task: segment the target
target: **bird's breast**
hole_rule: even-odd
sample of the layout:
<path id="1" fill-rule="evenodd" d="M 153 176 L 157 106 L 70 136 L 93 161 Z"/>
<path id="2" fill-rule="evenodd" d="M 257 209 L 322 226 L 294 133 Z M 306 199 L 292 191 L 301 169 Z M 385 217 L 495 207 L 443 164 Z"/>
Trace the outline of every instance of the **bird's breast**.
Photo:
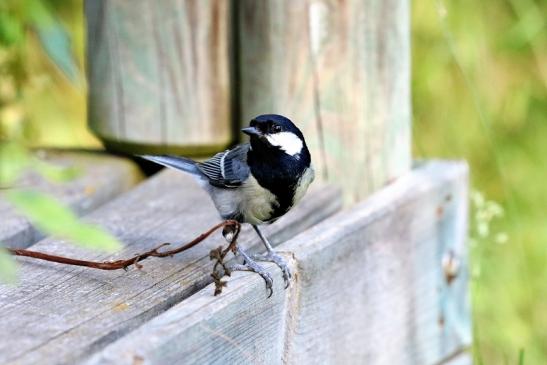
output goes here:
<path id="1" fill-rule="evenodd" d="M 253 224 L 261 224 L 269 221 L 274 217 L 274 213 L 279 204 L 279 202 L 276 195 L 269 190 L 261 186 L 252 175 L 244 184 L 242 188 L 242 197 L 239 208 L 244 217 L 246 222 Z"/>
<path id="2" fill-rule="evenodd" d="M 235 219 L 239 221 L 254 224 L 272 223 L 287 212 L 302 199 L 314 178 L 314 169 L 310 166 L 297 176 L 289 180 L 285 179 L 281 179 L 278 181 L 271 180 L 269 185 L 264 186 L 258 183 L 257 179 L 252 174 L 240 187 L 233 189 L 227 189 L 215 188 L 216 192 L 212 196 L 217 208 L 224 219 Z"/>

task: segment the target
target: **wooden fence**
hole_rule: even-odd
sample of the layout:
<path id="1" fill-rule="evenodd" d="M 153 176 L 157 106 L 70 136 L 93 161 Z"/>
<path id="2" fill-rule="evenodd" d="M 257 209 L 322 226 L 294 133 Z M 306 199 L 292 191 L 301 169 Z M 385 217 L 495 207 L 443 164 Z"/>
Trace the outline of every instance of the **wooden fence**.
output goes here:
<path id="1" fill-rule="evenodd" d="M 148 259 L 141 270 L 133 268 L 126 272 L 103 272 L 20 259 L 20 283 L 16 286 L 0 285 L 0 363 L 177 364 L 471 364 L 467 350 L 471 341 L 466 242 L 467 224 L 467 167 L 463 162 L 426 161 L 411 166 L 409 67 L 409 0 L 198 0 L 88 0 L 85 4 L 88 42 L 89 124 L 109 149 L 131 153 L 164 152 L 204 155 L 226 147 L 242 138 L 237 131 L 254 115 L 271 112 L 289 116 L 305 131 L 319 179 L 299 206 L 267 229 L 267 233 L 292 266 L 295 276 L 290 289 L 284 290 L 278 268 L 267 266 L 275 281 L 273 296 L 269 299 L 259 276 L 235 272 L 222 295 L 214 297 L 209 251 L 224 242 L 217 235 L 188 251 L 169 259 Z M 88 221 L 105 227 L 127 244 L 123 251 L 112 256 L 86 251 L 53 237 L 43 238 L 36 228 L 8 208 L 0 210 L 0 220 L 14 222 L 9 230 L 0 228 L 0 241 L 61 255 L 97 260 L 113 260 L 146 251 L 159 242 L 185 242 L 218 221 L 215 209 L 205 193 L 187 175 L 167 170 L 134 186 L 142 178 L 131 161 L 101 155 L 101 161 L 79 163 L 84 173 L 79 179 L 55 188 L 38 179 L 30 183 L 67 200 Z M 241 244 L 254 251 L 261 247 L 248 226 L 241 233 Z M 53 156 L 52 160 L 87 161 L 95 157 L 84 154 Z"/>

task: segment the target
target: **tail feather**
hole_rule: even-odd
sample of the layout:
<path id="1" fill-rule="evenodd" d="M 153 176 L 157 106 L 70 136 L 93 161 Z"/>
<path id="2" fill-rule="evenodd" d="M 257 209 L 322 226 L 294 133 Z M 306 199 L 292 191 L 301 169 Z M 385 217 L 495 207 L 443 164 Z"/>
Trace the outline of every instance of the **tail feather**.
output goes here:
<path id="1" fill-rule="evenodd" d="M 163 155 L 140 155 L 140 157 L 167 167 L 175 169 L 184 171 L 196 175 L 202 175 L 196 165 L 196 162 L 190 159 L 182 157 L 177 156 Z"/>

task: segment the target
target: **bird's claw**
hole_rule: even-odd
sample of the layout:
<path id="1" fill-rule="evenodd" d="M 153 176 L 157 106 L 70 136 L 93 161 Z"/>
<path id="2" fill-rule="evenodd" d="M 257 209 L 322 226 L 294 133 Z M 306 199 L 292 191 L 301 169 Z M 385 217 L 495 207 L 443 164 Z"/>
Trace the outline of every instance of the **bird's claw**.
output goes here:
<path id="1" fill-rule="evenodd" d="M 246 257 L 244 264 L 231 264 L 226 266 L 226 269 L 231 272 L 234 271 L 250 271 L 259 274 L 265 282 L 266 287 L 269 292 L 268 298 L 272 296 L 273 292 L 273 280 L 270 274 L 266 270 L 266 269 L 259 265 L 254 261 Z"/>
<path id="2" fill-rule="evenodd" d="M 292 273 L 288 265 L 283 257 L 273 251 L 269 251 L 264 254 L 256 254 L 251 257 L 257 261 L 267 262 L 271 262 L 276 264 L 281 270 L 285 285 L 286 290 L 290 285 L 290 281 L 292 277 Z"/>

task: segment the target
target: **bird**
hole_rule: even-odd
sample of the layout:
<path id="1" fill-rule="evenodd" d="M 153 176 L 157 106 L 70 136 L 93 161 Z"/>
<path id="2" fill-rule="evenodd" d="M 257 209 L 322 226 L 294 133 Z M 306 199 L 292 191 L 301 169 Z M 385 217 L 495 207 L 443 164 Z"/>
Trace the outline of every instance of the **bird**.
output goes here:
<path id="1" fill-rule="evenodd" d="M 292 273 L 285 260 L 275 251 L 260 227 L 274 222 L 288 212 L 300 201 L 307 191 L 315 176 L 311 155 L 302 132 L 289 118 L 278 114 L 264 114 L 252 118 L 248 126 L 241 131 L 249 136 L 249 142 L 240 144 L 217 154 L 205 161 L 199 162 L 185 157 L 172 155 L 141 155 L 140 157 L 158 164 L 190 174 L 209 195 L 222 219 L 251 224 L 267 250 L 264 254 L 250 255 L 238 246 L 235 253 L 240 260 L 227 266 L 228 271 L 249 271 L 257 273 L 264 279 L 267 289 L 272 293 L 273 278 L 258 262 L 273 262 L 280 268 L 285 284 L 285 288 L 289 287 Z"/>

